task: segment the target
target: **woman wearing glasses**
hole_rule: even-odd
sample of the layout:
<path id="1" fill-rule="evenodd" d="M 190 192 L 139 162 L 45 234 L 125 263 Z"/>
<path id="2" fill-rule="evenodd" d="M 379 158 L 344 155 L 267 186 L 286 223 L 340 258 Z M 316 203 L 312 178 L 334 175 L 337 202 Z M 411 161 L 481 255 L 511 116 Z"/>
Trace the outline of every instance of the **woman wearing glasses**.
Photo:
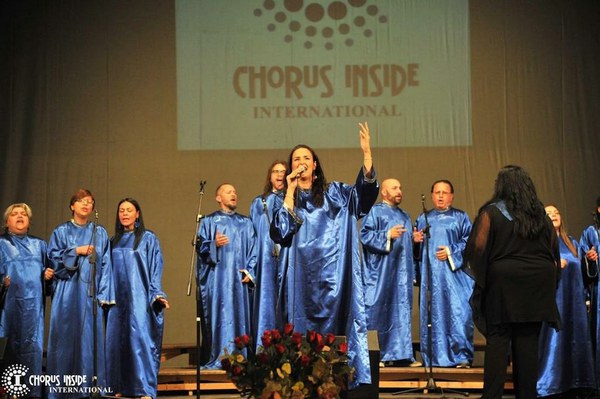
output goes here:
<path id="1" fill-rule="evenodd" d="M 86 376 L 85 381 L 79 385 L 79 389 L 96 386 L 106 388 L 105 371 L 105 359 L 103 335 L 102 309 L 114 304 L 114 289 L 112 281 L 111 261 L 108 235 L 105 229 L 90 218 L 96 206 L 92 193 L 86 189 L 79 189 L 71 196 L 70 205 L 73 219 L 60 225 L 53 231 L 48 246 L 48 257 L 54 273 L 54 288 L 52 304 L 47 357 L 47 375 L 75 375 Z M 52 392 L 52 389 L 49 393 L 49 398 L 78 398 L 86 395 L 79 392 L 69 394 Z M 92 284 L 95 266 L 95 282 Z"/>

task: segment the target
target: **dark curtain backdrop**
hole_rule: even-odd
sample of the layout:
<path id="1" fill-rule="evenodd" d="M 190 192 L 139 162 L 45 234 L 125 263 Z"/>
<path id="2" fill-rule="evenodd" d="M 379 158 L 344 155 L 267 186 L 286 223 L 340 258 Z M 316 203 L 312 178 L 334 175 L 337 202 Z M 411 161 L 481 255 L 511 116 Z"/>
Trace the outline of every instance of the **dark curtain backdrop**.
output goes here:
<path id="1" fill-rule="evenodd" d="M 287 151 L 177 151 L 175 32 L 174 1 L 157 0 L 86 0 L 50 1 L 4 1 L 0 7 L 0 207 L 23 201 L 31 204 L 34 214 L 31 233 L 47 239 L 56 225 L 70 218 L 69 197 L 78 187 L 90 188 L 95 195 L 101 222 L 113 233 L 117 200 L 130 195 L 140 201 L 147 226 L 159 235 L 165 256 L 164 286 L 174 308 L 167 312 L 165 342 L 194 342 L 194 298 L 185 296 L 198 202 L 198 180 L 208 180 L 202 213 L 215 210 L 214 189 L 222 181 L 232 182 L 239 189 L 241 213 L 246 213 L 253 197 L 261 192 L 267 167 L 274 158 L 287 158 Z M 470 6 L 471 87 L 473 143 L 470 147 L 374 149 L 374 161 L 380 178 L 397 177 L 404 187 L 404 207 L 415 218 L 420 210 L 420 193 L 428 194 L 433 179 L 451 179 L 456 187 L 455 204 L 474 217 L 479 206 L 490 197 L 497 169 L 510 162 L 524 166 L 533 177 L 543 201 L 558 205 L 571 233 L 578 238 L 584 226 L 591 224 L 600 174 L 600 62 L 600 2 L 561 0 L 472 0 Z M 320 150 L 319 154 L 328 179 L 352 182 L 362 159 L 357 140 L 356 150 Z"/>

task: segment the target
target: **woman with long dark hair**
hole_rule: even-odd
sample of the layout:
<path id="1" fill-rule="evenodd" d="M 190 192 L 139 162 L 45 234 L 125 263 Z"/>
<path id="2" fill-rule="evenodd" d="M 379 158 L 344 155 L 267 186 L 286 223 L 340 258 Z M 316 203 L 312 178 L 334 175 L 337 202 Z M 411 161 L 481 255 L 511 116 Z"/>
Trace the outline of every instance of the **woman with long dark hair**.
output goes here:
<path id="1" fill-rule="evenodd" d="M 263 193 L 254 198 L 250 207 L 250 217 L 255 229 L 257 238 L 256 245 L 257 251 L 255 288 L 253 294 L 252 319 L 252 331 L 256 347 L 260 346 L 260 338 L 265 330 L 271 330 L 282 326 L 281 320 L 278 320 L 278 313 L 276 309 L 279 281 L 281 250 L 281 246 L 275 243 L 270 237 L 270 225 L 277 202 L 280 207 L 283 200 L 283 190 L 285 183 L 286 161 L 276 160 L 270 166 L 267 171 Z"/>
<path id="2" fill-rule="evenodd" d="M 562 272 L 556 295 L 556 300 L 561 318 L 562 330 L 558 332 L 544 323 L 540 335 L 540 366 L 537 387 L 538 396 L 542 397 L 564 393 L 576 389 L 586 389 L 591 390 L 595 388 L 594 366 L 592 352 L 592 347 L 585 300 L 586 296 L 586 290 L 583 282 L 581 264 L 579 256 L 579 244 L 575 239 L 568 235 L 563 218 L 556 206 L 548 204 L 545 209 L 552 222 L 559 241 Z"/>
<path id="3" fill-rule="evenodd" d="M 355 383 L 370 383 L 366 320 L 357 224 L 359 219 L 370 210 L 378 195 L 378 187 L 373 167 L 368 124 L 360 124 L 360 142 L 363 153 L 363 163 L 353 186 L 338 182 L 327 183 L 320 160 L 314 150 L 305 145 L 296 146 L 289 155 L 284 203 L 275 211 L 271 225 L 271 238 L 288 250 L 282 262 L 282 281 L 279 299 L 279 307 L 283 312 L 283 321 L 293 323 L 298 331 L 313 330 L 322 333 L 330 333 L 347 336 L 350 361 L 356 371 Z"/>
<path id="4" fill-rule="evenodd" d="M 110 310 L 107 323 L 107 345 L 109 385 L 115 392 L 127 397 L 145 397 L 156 398 L 163 331 L 163 309 L 170 307 L 162 288 L 163 257 L 158 239 L 153 232 L 145 228 L 141 207 L 134 198 L 125 198 L 118 202 L 115 224 L 115 234 L 111 241 L 111 248 L 115 285 L 116 305 Z"/>
<path id="5" fill-rule="evenodd" d="M 516 398 L 537 398 L 536 390 L 539 337 L 542 321 L 553 327 L 559 327 L 559 315 L 555 298 L 560 268 L 560 260 L 557 236 L 541 202 L 538 198 L 534 184 L 525 170 L 519 166 L 507 165 L 498 172 L 493 197 L 481 207 L 468 241 L 465 255 L 476 282 L 471 302 L 475 324 L 486 338 L 483 398 L 501 398 L 506 377 L 509 348 L 512 348 L 513 376 Z"/>

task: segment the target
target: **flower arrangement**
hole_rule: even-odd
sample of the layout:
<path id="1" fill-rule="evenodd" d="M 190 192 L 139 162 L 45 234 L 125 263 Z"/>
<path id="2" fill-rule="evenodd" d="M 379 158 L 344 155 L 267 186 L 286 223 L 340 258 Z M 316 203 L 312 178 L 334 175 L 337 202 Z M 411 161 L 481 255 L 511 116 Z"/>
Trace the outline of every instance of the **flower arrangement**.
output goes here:
<path id="1" fill-rule="evenodd" d="M 265 331 L 261 338 L 262 344 L 256 353 L 249 335 L 235 337 L 235 348 L 231 354 L 226 349 L 221 361 L 222 366 L 243 397 L 259 399 L 295 399 L 312 398 L 339 399 L 341 392 L 346 390 L 353 376 L 353 370 L 347 363 L 347 342 L 337 343 L 334 333 L 323 335 L 314 331 L 308 331 L 305 338 L 298 332 L 293 332 L 293 324 L 286 324 L 282 330 L 275 329 Z"/>

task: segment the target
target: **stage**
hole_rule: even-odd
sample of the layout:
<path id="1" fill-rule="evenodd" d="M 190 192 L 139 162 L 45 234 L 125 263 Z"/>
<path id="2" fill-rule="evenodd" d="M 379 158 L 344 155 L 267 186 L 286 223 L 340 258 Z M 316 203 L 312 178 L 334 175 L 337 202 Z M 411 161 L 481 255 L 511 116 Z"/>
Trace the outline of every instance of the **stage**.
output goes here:
<path id="1" fill-rule="evenodd" d="M 193 344 L 172 344 L 163 346 L 162 356 L 163 366 L 159 373 L 159 381 L 158 390 L 160 396 L 182 395 L 195 396 L 196 385 L 195 348 Z M 430 376 L 428 367 L 380 367 L 379 372 L 379 398 L 403 397 L 408 398 L 426 397 L 435 398 L 442 396 L 437 392 L 424 394 L 423 391 L 426 387 Z M 473 368 L 432 368 L 432 375 L 437 387 L 443 390 L 450 389 L 466 393 L 470 396 L 479 396 L 483 387 L 483 367 L 476 361 Z M 224 370 L 201 370 L 200 377 L 200 391 L 203 398 L 239 398 L 235 387 L 229 380 Z M 508 395 L 512 394 L 511 368 L 509 368 L 505 389 Z M 395 392 L 401 392 L 408 389 L 418 389 L 417 391 L 401 396 L 391 395 Z M 485 346 L 485 342 L 476 342 L 476 351 L 481 353 Z M 446 392 L 449 397 L 459 397 L 462 395 Z M 180 364 L 176 366 L 171 366 L 172 360 L 179 360 Z"/>

